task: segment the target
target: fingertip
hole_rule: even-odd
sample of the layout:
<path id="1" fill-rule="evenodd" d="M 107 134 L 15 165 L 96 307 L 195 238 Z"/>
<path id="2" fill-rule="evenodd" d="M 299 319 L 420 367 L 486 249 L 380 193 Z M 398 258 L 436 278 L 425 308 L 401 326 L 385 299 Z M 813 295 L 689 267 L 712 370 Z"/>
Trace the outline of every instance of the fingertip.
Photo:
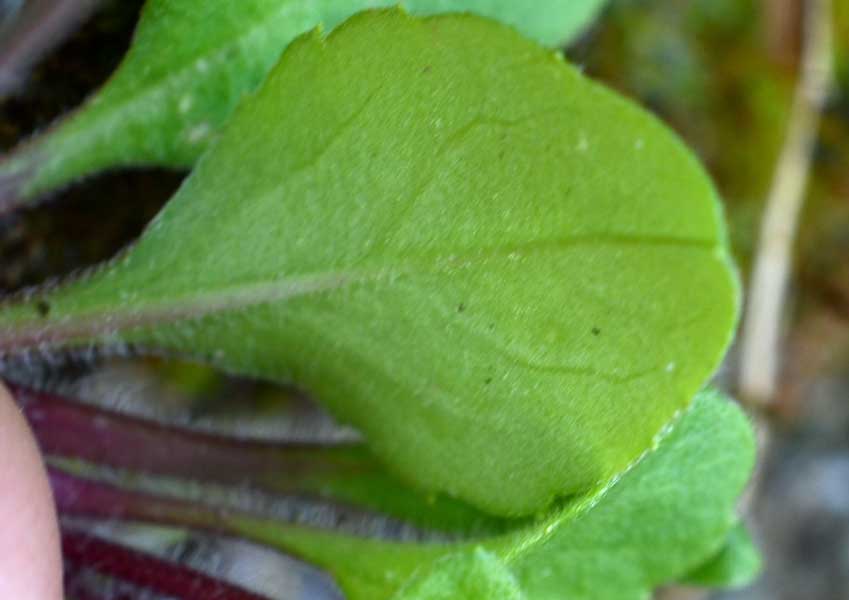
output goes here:
<path id="1" fill-rule="evenodd" d="M 23 416 L 6 389 L 0 383 L 0 598 L 22 600 L 62 600 L 62 570 L 58 523 L 52 495 L 43 461 L 34 438 Z"/>

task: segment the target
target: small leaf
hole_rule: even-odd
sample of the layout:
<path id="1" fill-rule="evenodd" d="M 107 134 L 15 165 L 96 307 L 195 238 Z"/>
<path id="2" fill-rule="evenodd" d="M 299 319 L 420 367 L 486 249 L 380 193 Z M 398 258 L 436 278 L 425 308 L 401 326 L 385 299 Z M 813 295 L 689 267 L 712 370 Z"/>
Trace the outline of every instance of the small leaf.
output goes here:
<path id="1" fill-rule="evenodd" d="M 620 477 L 555 510 L 538 521 L 497 537 L 445 544 L 419 544 L 363 539 L 175 502 L 113 490 L 54 474 L 54 484 L 60 507 L 71 514 L 122 515 L 129 518 L 210 528 L 265 544 L 299 556 L 332 573 L 349 600 L 479 600 L 483 598 L 542 600 L 644 600 L 655 587 L 677 580 L 718 552 L 736 522 L 735 505 L 754 464 L 754 442 L 751 427 L 737 406 L 714 393 L 702 393 L 682 416 L 658 439 L 657 446 Z"/>
<path id="2" fill-rule="evenodd" d="M 712 391 L 698 395 L 692 409 L 659 441 L 657 450 L 647 456 L 610 489 L 591 501 L 585 515 L 566 515 L 555 520 L 559 530 L 541 538 L 516 561 L 512 567 L 529 598 L 544 600 L 559 598 L 605 600 L 644 599 L 654 587 L 675 580 L 718 550 L 736 521 L 735 504 L 748 479 L 754 463 L 754 442 L 751 428 L 746 418 L 735 405 Z"/>
<path id="3" fill-rule="evenodd" d="M 585 78 L 558 57 L 502 25 L 467 15 L 418 20 L 391 10 L 354 17 L 325 40 L 316 33 L 300 39 L 286 53 L 260 93 L 242 106 L 222 137 L 131 251 L 98 273 L 0 310 L 0 349 L 122 343 L 206 359 L 224 369 L 274 380 L 294 380 L 312 392 L 341 419 L 362 429 L 376 455 L 407 480 L 428 491 L 446 492 L 493 514 L 515 516 L 536 513 L 559 496 L 582 492 L 620 472 L 651 445 L 653 437 L 691 398 L 717 366 L 729 342 L 736 317 L 737 293 L 716 196 L 704 172 L 681 143 L 652 117 Z"/>
<path id="4" fill-rule="evenodd" d="M 752 583 L 757 577 L 761 569 L 761 561 L 760 554 L 744 525 L 738 524 L 731 531 L 725 544 L 720 551 L 707 562 L 684 577 L 681 582 L 685 584 L 707 587 L 728 588 L 734 588 L 743 587 Z"/>
<path id="5" fill-rule="evenodd" d="M 469 551 L 443 557 L 434 566 L 433 570 L 412 579 L 393 598 L 397 600 L 526 600 L 526 596 L 522 592 L 518 582 L 498 557 L 479 546 Z"/>
<path id="6" fill-rule="evenodd" d="M 191 166 L 208 146 L 242 97 L 260 84 L 281 53 L 294 37 L 321 24 L 330 30 L 347 17 L 366 8 L 399 5 L 396 0 L 151 0 L 146 3 L 131 50 L 111 80 L 80 110 L 46 134 L 17 150 L 0 167 L 0 184 L 6 197 L 0 199 L 0 211 L 7 210 L 85 175 L 109 168 L 128 165 Z M 399 3 L 416 15 L 467 11 L 506 22 L 538 41 L 553 46 L 572 38 L 592 19 L 604 0 L 546 0 L 539 2 L 516 2 L 512 0 L 407 0 Z"/>

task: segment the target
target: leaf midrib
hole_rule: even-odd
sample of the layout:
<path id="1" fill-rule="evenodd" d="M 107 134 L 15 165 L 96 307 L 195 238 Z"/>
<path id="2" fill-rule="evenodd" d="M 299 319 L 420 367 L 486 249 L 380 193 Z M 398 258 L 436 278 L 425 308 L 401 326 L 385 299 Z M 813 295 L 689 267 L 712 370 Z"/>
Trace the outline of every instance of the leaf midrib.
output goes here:
<path id="1" fill-rule="evenodd" d="M 495 258 L 506 260 L 511 257 L 562 251 L 569 248 L 604 245 L 613 246 L 642 246 L 688 248 L 713 253 L 723 249 L 718 241 L 667 236 L 638 236 L 627 234 L 596 233 L 575 235 L 561 239 L 533 241 L 453 253 L 423 253 L 407 259 L 394 268 L 378 268 L 316 273 L 311 275 L 222 285 L 216 289 L 171 296 L 165 303 L 147 302 L 135 308 L 112 309 L 108 306 L 95 306 L 76 312 L 53 315 L 45 319 L 34 312 L 30 318 L 25 317 L 7 326 L 5 334 L 0 331 L 0 351 L 24 348 L 43 343 L 60 346 L 81 339 L 89 339 L 107 334 L 115 335 L 131 329 L 181 320 L 192 320 L 211 315 L 249 308 L 282 300 L 341 289 L 348 286 L 428 270 L 438 273 L 469 268 Z M 725 254 L 717 255 L 717 260 L 726 260 Z M 421 269 L 422 265 L 431 265 L 431 269 Z M 51 301 L 49 294 L 44 299 Z"/>

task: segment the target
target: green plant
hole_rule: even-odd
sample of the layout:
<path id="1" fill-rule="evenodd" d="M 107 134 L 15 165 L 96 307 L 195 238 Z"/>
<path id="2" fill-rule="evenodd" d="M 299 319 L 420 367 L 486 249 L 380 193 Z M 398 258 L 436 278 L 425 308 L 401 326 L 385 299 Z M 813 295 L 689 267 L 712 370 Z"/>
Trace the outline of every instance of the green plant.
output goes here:
<path id="1" fill-rule="evenodd" d="M 280 0 L 232 9 L 195 39 L 185 33 L 202 2 L 151 0 L 132 53 L 111 83 L 68 123 L 6 160 L 5 173 L 22 181 L 9 207 L 91 170 L 124 163 L 196 164 L 188 179 L 134 247 L 110 264 L 74 281 L 7 302 L 0 311 L 0 350 L 132 346 L 145 350 L 190 356 L 230 372 L 305 385 L 338 417 L 363 431 L 369 448 L 310 449 L 302 457 L 310 465 L 331 459 L 335 468 L 291 485 L 457 535 L 456 542 L 415 544 L 364 539 L 241 515 L 227 517 L 163 502 L 122 499 L 129 517 L 213 528 L 259 541 L 312 560 L 335 576 L 349 600 L 459 598 L 643 598 L 657 586 L 679 580 L 718 586 L 746 581 L 757 569 L 756 555 L 737 522 L 734 505 L 754 462 L 751 429 L 737 407 L 713 391 L 701 391 L 730 342 L 740 303 L 717 196 L 699 164 L 669 131 L 644 111 L 588 80 L 555 54 L 504 25 L 471 14 L 416 18 L 395 10 L 362 12 L 328 34 L 313 32 L 298 38 L 271 67 L 287 40 L 321 20 L 333 24 L 363 7 L 303 15 L 299 4 Z M 494 2 L 411 3 L 422 13 L 457 7 L 500 18 L 541 41 L 553 43 L 575 32 L 597 3 L 550 3 L 564 10 L 562 20 L 550 20 L 541 7 Z M 150 81 L 170 77 L 181 85 L 162 88 L 158 101 L 126 120 L 116 117 Z M 239 50 L 218 65 L 207 54 L 222 38 Z M 280 40 L 266 37 L 279 20 L 287 26 Z M 164 60 L 163 39 L 176 57 Z"/>
<path id="2" fill-rule="evenodd" d="M 265 78 L 287 44 L 298 35 L 317 27 L 330 30 L 350 15 L 366 8 L 400 5 L 420 16 L 461 10 L 502 20 L 542 43 L 554 47 L 575 35 L 597 11 L 603 0 L 545 0 L 530 6 L 505 0 L 255 0 L 231 1 L 161 0 L 146 3 L 132 47 L 116 74 L 86 105 L 51 130 L 18 149 L 0 168 L 0 177 L 15 180 L 15 193 L 0 201 L 0 209 L 31 201 L 44 193 L 80 177 L 104 169 L 128 165 L 191 166 L 206 149 L 244 94 L 254 90 Z"/>

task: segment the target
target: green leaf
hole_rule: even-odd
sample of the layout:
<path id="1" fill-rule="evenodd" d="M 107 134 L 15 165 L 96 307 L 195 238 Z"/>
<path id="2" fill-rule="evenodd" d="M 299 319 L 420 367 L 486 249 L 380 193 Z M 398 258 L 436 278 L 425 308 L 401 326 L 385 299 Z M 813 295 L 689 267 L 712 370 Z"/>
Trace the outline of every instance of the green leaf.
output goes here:
<path id="1" fill-rule="evenodd" d="M 191 166 L 209 145 L 242 97 L 260 84 L 281 53 L 296 36 L 321 24 L 330 30 L 353 13 L 369 8 L 395 6 L 399 0 L 150 0 L 146 3 L 132 46 L 122 65 L 106 85 L 80 110 L 46 134 L 17 150 L 0 168 L 0 183 L 15 195 L 0 199 L 0 208 L 8 209 L 83 176 L 105 169 L 128 165 Z M 516 2 L 512 0 L 408 0 L 399 3 L 416 15 L 467 11 L 503 21 L 542 43 L 553 46 L 572 38 L 592 19 L 604 0 L 544 0 L 540 2 Z"/>
<path id="2" fill-rule="evenodd" d="M 706 587 L 735 588 L 743 587 L 752 583 L 760 573 L 761 567 L 761 557 L 744 525 L 738 524 L 731 531 L 725 544 L 720 551 L 707 562 L 685 576 L 681 581 L 685 584 Z"/>
<path id="3" fill-rule="evenodd" d="M 240 107 L 224 134 L 133 249 L 92 275 L 0 310 L 0 349 L 122 343 L 204 359 L 226 370 L 304 385 L 340 419 L 361 428 L 375 454 L 401 476 L 424 490 L 448 493 L 496 515 L 534 514 L 560 496 L 582 492 L 620 472 L 650 445 L 655 434 L 691 399 L 722 358 L 735 324 L 738 298 L 716 195 L 701 167 L 669 131 L 648 114 L 587 79 L 560 58 L 504 26 L 469 15 L 415 19 L 392 10 L 354 17 L 327 38 L 309 34 L 290 47 L 260 92 Z"/>
<path id="4" fill-rule="evenodd" d="M 656 447 L 619 478 L 573 501 L 534 524 L 499 537 L 445 545 L 419 545 L 381 542 L 307 531 L 295 527 L 243 520 L 230 525 L 236 533 L 299 555 L 328 570 L 335 577 L 349 600 L 412 600 L 504 598 L 534 600 L 644 600 L 655 587 L 677 580 L 716 553 L 736 524 L 735 505 L 754 463 L 754 440 L 750 425 L 736 405 L 711 392 L 700 394 L 687 412 L 657 440 Z"/>
<path id="5" fill-rule="evenodd" d="M 246 477 L 263 488 L 283 494 L 305 494 L 366 509 L 375 513 L 389 516 L 429 532 L 454 537 L 470 537 L 476 535 L 501 533 L 517 525 L 516 519 L 503 519 L 484 513 L 456 500 L 435 494 L 422 494 L 408 487 L 387 472 L 365 447 L 355 446 L 307 447 L 292 455 L 303 462 L 294 469 L 283 464 L 270 472 L 260 473 L 258 477 Z"/>
<path id="6" fill-rule="evenodd" d="M 418 577 L 414 576 L 393 598 L 400 600 L 493 600 L 526 600 L 519 583 L 500 558 L 479 546 L 471 550 L 447 555 L 435 563 L 431 571 Z"/>

